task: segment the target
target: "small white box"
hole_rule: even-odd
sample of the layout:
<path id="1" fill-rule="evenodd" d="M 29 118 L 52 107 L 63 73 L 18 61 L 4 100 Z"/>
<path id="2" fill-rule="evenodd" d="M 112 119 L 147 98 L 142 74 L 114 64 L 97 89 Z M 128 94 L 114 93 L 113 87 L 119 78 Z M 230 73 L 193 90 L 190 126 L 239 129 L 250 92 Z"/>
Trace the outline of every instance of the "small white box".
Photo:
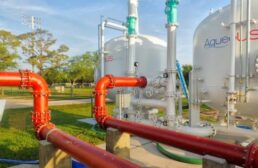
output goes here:
<path id="1" fill-rule="evenodd" d="M 1 123 L 2 119 L 5 107 L 6 101 L 7 100 L 0 100 L 0 121 Z"/>

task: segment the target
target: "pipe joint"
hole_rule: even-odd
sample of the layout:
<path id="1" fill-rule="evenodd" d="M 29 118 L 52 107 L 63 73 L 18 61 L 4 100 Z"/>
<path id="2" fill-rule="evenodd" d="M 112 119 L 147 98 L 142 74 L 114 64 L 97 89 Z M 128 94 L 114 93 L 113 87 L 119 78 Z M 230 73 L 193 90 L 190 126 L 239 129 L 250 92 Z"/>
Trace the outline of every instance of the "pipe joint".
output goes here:
<path id="1" fill-rule="evenodd" d="M 248 146 L 250 147 L 248 147 L 249 149 L 247 152 L 246 161 L 245 165 L 243 165 L 244 167 L 249 168 L 254 168 L 258 167 L 258 145 L 254 143 Z"/>
<path id="2" fill-rule="evenodd" d="M 94 109 L 95 116 L 96 120 L 100 125 L 102 128 L 105 128 L 105 125 L 104 124 L 107 118 L 108 119 L 110 117 L 107 113 L 107 108 L 106 106 L 102 107 L 104 106 L 95 106 Z"/>
<path id="3" fill-rule="evenodd" d="M 173 73 L 177 73 L 177 69 L 166 69 L 165 72 L 170 74 Z"/>
<path id="4" fill-rule="evenodd" d="M 167 98 L 173 98 L 177 96 L 177 93 L 175 92 L 167 92 L 165 96 Z"/>
<path id="5" fill-rule="evenodd" d="M 46 124 L 42 124 L 37 126 L 39 127 L 35 128 L 36 132 L 36 137 L 40 140 L 45 140 L 43 139 L 48 140 L 47 137 L 45 137 L 41 134 L 42 130 L 47 128 L 47 129 L 51 130 L 56 128 L 56 126 L 52 123 L 48 123 Z"/>
<path id="6" fill-rule="evenodd" d="M 48 91 L 33 91 L 32 94 L 34 97 L 38 97 L 43 96 L 47 97 L 50 96 L 50 92 Z"/>
<path id="7" fill-rule="evenodd" d="M 143 76 L 142 76 L 138 79 L 138 83 L 137 86 L 138 84 L 140 88 L 145 88 L 147 85 L 147 78 Z"/>
<path id="8" fill-rule="evenodd" d="M 105 76 L 109 79 L 109 83 L 107 87 L 107 88 L 111 89 L 115 87 L 115 81 L 113 75 L 107 75 Z"/>
<path id="9" fill-rule="evenodd" d="M 32 87 L 31 80 L 31 71 L 27 70 L 22 70 L 18 71 L 20 72 L 21 80 L 21 84 L 20 86 L 23 90 L 24 88 L 26 89 L 30 89 L 28 88 Z"/>
<path id="10" fill-rule="evenodd" d="M 92 93 L 96 96 L 106 96 L 107 94 L 107 90 L 97 90 Z"/>

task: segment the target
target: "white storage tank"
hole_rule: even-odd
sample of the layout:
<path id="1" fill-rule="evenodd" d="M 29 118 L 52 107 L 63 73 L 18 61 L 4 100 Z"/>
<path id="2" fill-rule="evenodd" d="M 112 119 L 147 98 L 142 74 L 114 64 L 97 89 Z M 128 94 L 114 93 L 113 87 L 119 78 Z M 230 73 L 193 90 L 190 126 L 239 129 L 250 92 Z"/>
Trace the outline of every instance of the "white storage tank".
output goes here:
<path id="1" fill-rule="evenodd" d="M 200 99 L 208 101 L 211 106 L 222 111 L 226 110 L 225 102 L 228 90 L 228 84 L 230 67 L 231 45 L 232 40 L 230 35 L 231 13 L 231 6 L 227 6 L 211 14 L 205 19 L 200 24 L 196 30 L 194 37 L 194 53 L 193 64 L 195 71 L 198 76 L 198 90 Z M 252 1 L 251 8 L 251 24 L 250 31 L 247 30 L 247 1 L 237 0 L 237 7 L 236 42 L 236 78 L 235 82 L 238 98 L 237 109 L 240 114 L 242 113 L 250 115 L 254 115 L 258 107 L 258 75 L 256 69 L 256 62 L 258 55 L 258 26 L 256 22 L 258 19 L 258 1 Z M 250 35 L 250 51 L 248 58 L 246 52 L 247 38 L 247 31 Z"/>
<path id="2" fill-rule="evenodd" d="M 152 36 L 146 35 L 138 35 L 136 42 L 136 62 L 138 62 L 138 66 L 136 71 L 138 76 L 144 76 L 148 78 L 154 78 L 162 74 L 166 67 L 166 42 L 158 38 Z M 114 38 L 105 43 L 105 74 L 110 74 L 114 76 L 127 76 L 127 65 L 128 43 L 128 39 L 124 36 L 120 36 L 115 38 Z M 108 98 L 114 99 L 117 89 L 109 90 Z M 96 77 L 98 78 L 99 72 Z"/>

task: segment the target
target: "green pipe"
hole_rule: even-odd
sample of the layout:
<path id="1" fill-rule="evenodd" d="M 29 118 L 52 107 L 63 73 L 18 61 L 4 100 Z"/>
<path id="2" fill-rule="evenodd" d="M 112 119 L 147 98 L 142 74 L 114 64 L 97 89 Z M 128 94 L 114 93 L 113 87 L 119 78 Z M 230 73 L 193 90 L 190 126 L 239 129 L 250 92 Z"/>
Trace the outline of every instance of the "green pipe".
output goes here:
<path id="1" fill-rule="evenodd" d="M 137 34 L 136 33 L 136 19 L 138 19 L 134 16 L 130 16 L 128 17 L 127 18 L 127 22 L 128 30 L 128 34 L 129 36 Z"/>
<path id="2" fill-rule="evenodd" d="M 165 12 L 167 16 L 167 20 L 168 24 L 173 25 L 173 24 L 177 24 L 177 7 L 179 4 L 179 0 L 167 0 L 166 3 L 166 7 Z"/>
<path id="3" fill-rule="evenodd" d="M 184 156 L 170 152 L 166 150 L 163 146 L 158 143 L 157 142 L 156 146 L 159 152 L 168 157 L 174 160 L 185 163 L 192 164 L 201 165 L 202 163 L 202 159 L 199 159 L 190 157 Z"/>

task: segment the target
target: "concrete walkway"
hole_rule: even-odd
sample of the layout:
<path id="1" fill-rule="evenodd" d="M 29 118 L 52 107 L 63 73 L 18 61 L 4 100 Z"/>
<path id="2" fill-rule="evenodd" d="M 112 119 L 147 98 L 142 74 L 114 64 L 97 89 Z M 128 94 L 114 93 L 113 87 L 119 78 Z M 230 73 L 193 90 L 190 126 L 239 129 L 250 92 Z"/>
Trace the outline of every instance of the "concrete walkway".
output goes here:
<path id="1" fill-rule="evenodd" d="M 152 141 L 137 137 L 136 138 L 135 136 L 131 138 L 131 148 L 130 161 L 135 163 L 141 167 L 148 168 L 202 168 L 202 165 L 196 165 L 179 162 L 168 158 L 160 153 L 156 148 L 156 144 Z M 169 147 L 173 151 L 178 154 L 190 156 L 196 156 L 189 153 L 175 148 Z M 101 144 L 97 146 L 105 150 L 105 144 Z"/>
<path id="2" fill-rule="evenodd" d="M 33 100 L 31 99 L 32 100 L 16 99 L 8 99 L 7 98 L 6 103 L 5 109 L 11 109 L 24 108 L 33 107 Z M 63 100 L 49 101 L 49 106 L 68 105 L 75 104 L 82 104 L 89 103 L 92 101 L 89 99 L 77 99 L 75 100 Z"/>

